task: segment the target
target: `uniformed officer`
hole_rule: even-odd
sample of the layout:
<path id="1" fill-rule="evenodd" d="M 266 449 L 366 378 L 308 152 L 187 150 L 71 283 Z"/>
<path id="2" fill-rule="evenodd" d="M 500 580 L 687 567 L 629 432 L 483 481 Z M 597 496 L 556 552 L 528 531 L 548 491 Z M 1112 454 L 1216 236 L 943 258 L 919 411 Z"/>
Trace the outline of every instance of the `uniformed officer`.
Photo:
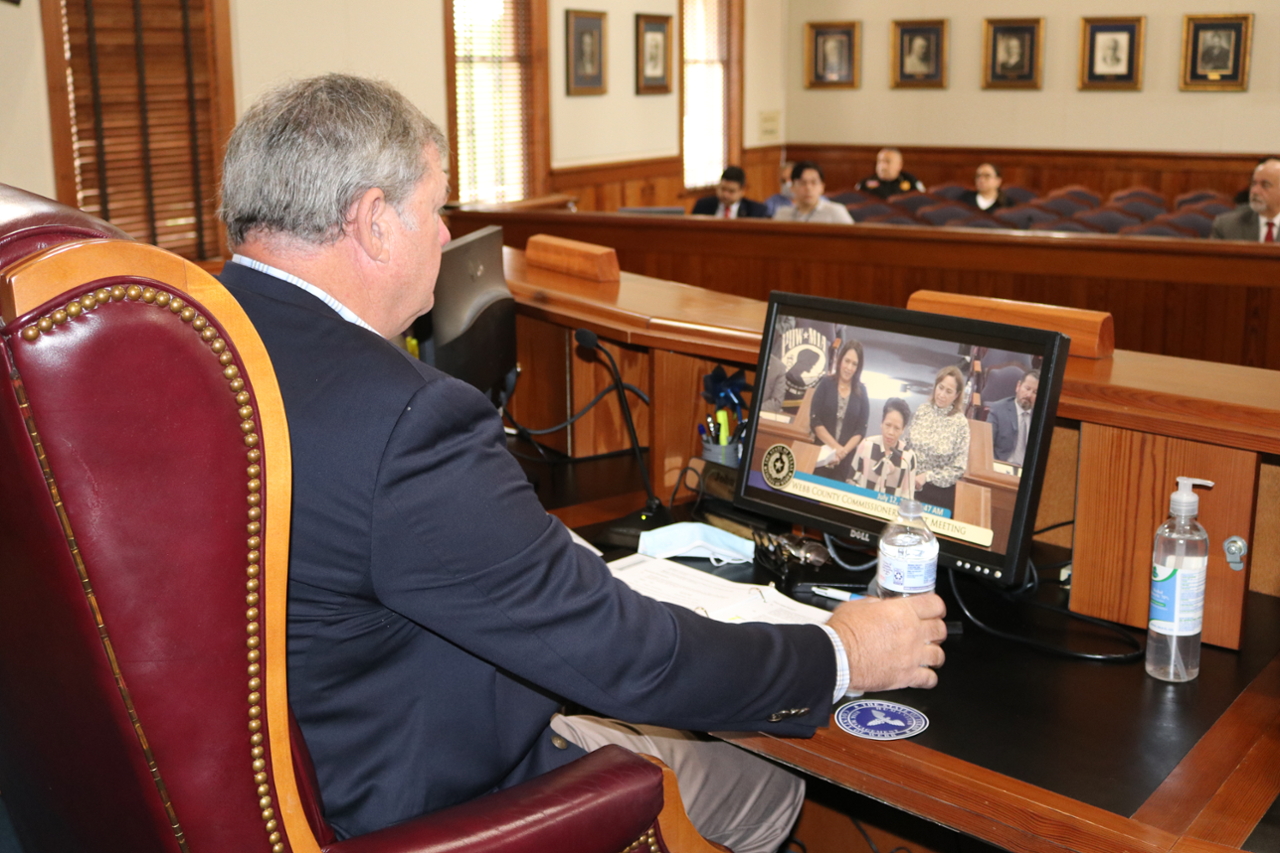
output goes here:
<path id="1" fill-rule="evenodd" d="M 875 174 L 859 181 L 856 190 L 886 199 L 892 196 L 913 191 L 925 192 L 925 185 L 914 176 L 902 170 L 903 157 L 899 149 L 893 148 L 884 148 L 877 153 Z"/>

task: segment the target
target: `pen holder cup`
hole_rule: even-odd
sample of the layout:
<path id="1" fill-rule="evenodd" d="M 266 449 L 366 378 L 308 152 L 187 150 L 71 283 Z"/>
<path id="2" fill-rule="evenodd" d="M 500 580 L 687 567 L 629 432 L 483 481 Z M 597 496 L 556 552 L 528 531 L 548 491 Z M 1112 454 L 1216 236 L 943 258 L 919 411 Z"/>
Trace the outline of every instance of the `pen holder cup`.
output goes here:
<path id="1" fill-rule="evenodd" d="M 732 468 L 737 468 L 740 459 L 741 445 L 737 440 L 724 445 L 716 444 L 704 439 L 702 443 L 702 459 Z"/>

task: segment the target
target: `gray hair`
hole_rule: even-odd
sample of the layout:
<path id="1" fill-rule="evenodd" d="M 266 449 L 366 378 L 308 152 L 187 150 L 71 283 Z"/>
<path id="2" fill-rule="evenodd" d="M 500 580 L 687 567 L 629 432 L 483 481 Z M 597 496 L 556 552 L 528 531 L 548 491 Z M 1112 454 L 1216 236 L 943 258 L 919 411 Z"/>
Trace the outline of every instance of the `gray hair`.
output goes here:
<path id="1" fill-rule="evenodd" d="M 245 113 L 230 137 L 224 164 L 219 214 L 226 225 L 230 244 L 237 247 L 256 231 L 284 234 L 315 245 L 331 243 L 341 238 L 351 206 L 369 189 L 382 188 L 388 203 L 399 213 L 429 168 L 423 150 L 432 145 L 443 161 L 447 161 L 449 143 L 439 128 L 390 84 L 347 75 L 333 74 L 287 83 L 265 94 Z"/>

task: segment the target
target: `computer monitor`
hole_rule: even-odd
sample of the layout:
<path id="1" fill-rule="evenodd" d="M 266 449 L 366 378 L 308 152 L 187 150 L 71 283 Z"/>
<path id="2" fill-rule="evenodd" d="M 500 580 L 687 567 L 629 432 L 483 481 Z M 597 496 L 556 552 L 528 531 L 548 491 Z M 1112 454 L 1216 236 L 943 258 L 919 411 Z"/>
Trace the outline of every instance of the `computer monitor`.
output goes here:
<path id="1" fill-rule="evenodd" d="M 820 530 L 871 548 L 903 499 L 912 498 L 924 503 L 928 524 L 940 540 L 939 568 L 953 568 L 1007 588 L 1027 581 L 1027 560 L 1069 340 L 1059 333 L 894 308 L 775 292 L 771 295 L 757 369 L 757 379 L 733 503 L 745 509 Z"/>
<path id="2" fill-rule="evenodd" d="M 514 386 L 516 370 L 515 302 L 506 284 L 503 263 L 503 233 L 500 226 L 488 226 L 450 242 L 443 249 L 432 311 L 413 322 L 412 334 L 418 341 L 420 359 L 455 377 L 463 380 L 489 395 L 496 405 L 502 406 Z"/>

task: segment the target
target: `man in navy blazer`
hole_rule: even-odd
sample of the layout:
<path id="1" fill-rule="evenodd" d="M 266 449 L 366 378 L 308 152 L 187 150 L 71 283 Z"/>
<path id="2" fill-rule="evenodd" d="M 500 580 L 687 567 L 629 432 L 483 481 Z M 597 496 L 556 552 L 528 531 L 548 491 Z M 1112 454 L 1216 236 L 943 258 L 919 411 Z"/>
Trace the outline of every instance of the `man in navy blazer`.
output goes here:
<path id="1" fill-rule="evenodd" d="M 745 188 L 746 178 L 744 170 L 737 166 L 729 166 L 723 172 L 715 195 L 699 198 L 692 209 L 692 214 L 713 216 L 721 218 L 768 218 L 769 215 L 765 204 L 745 198 Z"/>
<path id="2" fill-rule="evenodd" d="M 598 741 L 557 725 L 566 700 L 635 723 L 699 730 L 745 729 L 804 736 L 825 723 L 845 667 L 854 688 L 933 685 L 942 659 L 942 604 L 934 597 L 851 603 L 838 609 L 827 626 L 724 625 L 636 594 L 614 579 L 599 558 L 572 542 L 565 527 L 545 513 L 508 450 L 499 417 L 481 393 L 410 357 L 387 341 L 431 307 L 441 251 L 450 236 L 439 214 L 447 196 L 445 140 L 438 128 L 390 86 L 339 74 L 286 84 L 247 110 L 227 146 L 221 214 L 236 254 L 220 278 L 248 313 L 271 356 L 288 417 L 294 464 L 288 643 L 289 697 L 316 765 L 326 816 L 340 837 L 362 834 L 529 779 L 582 755 Z M 775 792 L 773 834 L 735 835 L 736 824 L 764 822 L 748 808 L 717 824 L 692 804 L 689 815 L 712 837 L 737 841 L 740 853 L 778 846 L 799 803 L 800 785 L 784 772 L 748 755 L 757 768 L 746 774 L 732 764 L 720 795 L 748 776 Z M 720 760 L 687 735 L 676 745 L 712 771 Z M 636 727 L 659 741 L 669 729 Z"/>

